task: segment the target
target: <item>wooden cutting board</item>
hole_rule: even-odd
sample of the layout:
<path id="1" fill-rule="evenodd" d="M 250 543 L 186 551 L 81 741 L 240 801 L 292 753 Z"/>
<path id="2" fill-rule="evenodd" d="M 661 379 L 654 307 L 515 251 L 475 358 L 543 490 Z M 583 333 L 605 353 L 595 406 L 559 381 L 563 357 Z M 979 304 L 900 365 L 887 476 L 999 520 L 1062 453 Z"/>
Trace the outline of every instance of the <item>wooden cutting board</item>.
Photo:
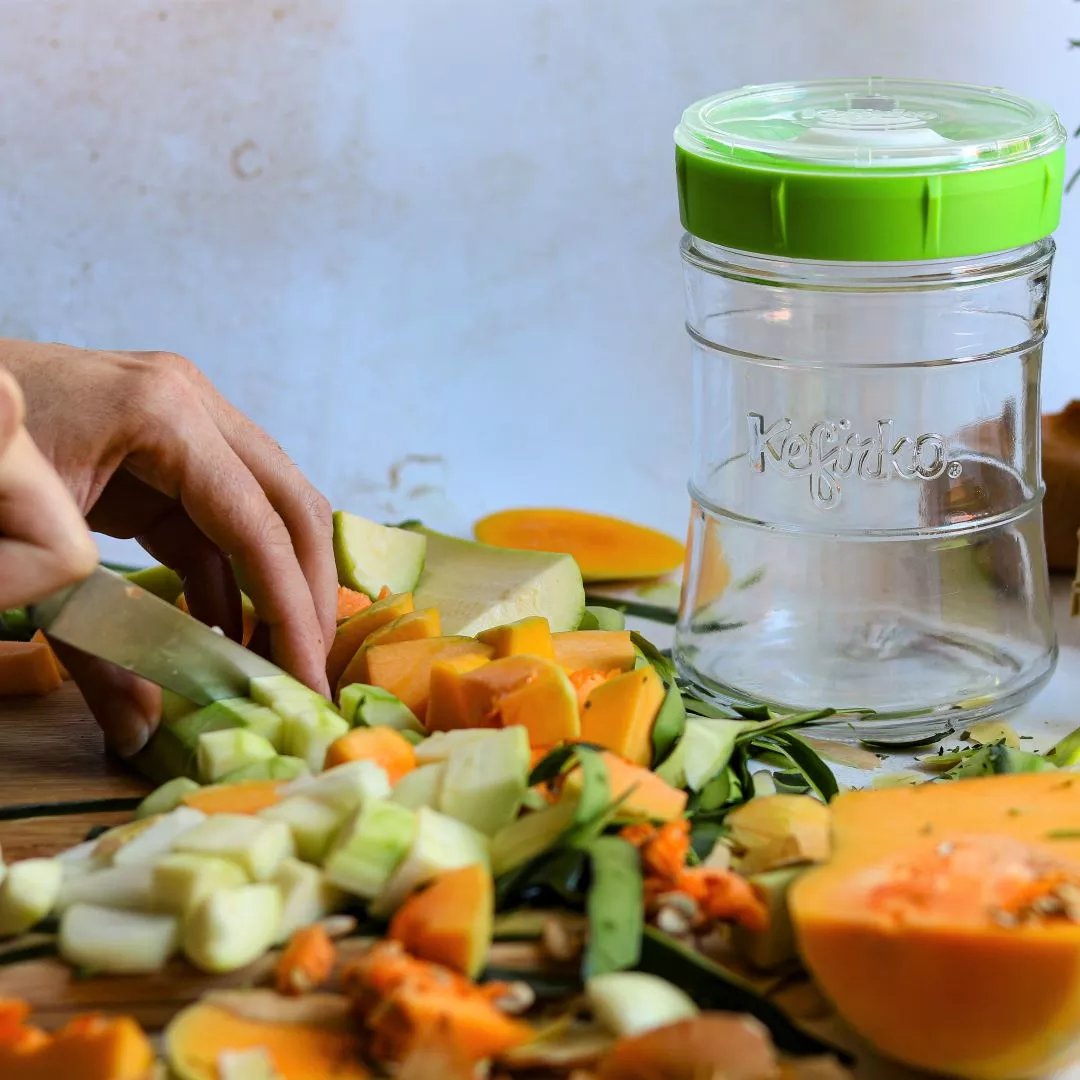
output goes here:
<path id="1" fill-rule="evenodd" d="M 38 699 L 0 699 L 0 846 L 7 861 L 53 853 L 81 841 L 93 825 L 112 825 L 131 816 L 129 807 L 149 791 L 152 786 L 105 753 L 102 735 L 74 684 L 70 682 L 51 695 Z"/>
<path id="2" fill-rule="evenodd" d="M 0 701 L 0 843 L 6 861 L 48 855 L 82 841 L 93 826 L 116 824 L 130 819 L 133 807 L 152 786 L 105 753 L 102 736 L 74 684 L 68 683 L 47 698 Z M 223 976 L 204 975 L 179 959 L 155 975 L 79 978 L 60 961 L 47 957 L 0 965 L 0 997 L 22 997 L 32 1005 L 35 1022 L 47 1027 L 58 1026 L 77 1013 L 97 1010 L 132 1015 L 150 1030 L 162 1028 L 176 1012 L 208 990 L 247 987 L 266 983 L 271 978 L 277 954 L 270 954 L 244 970 Z M 505 942 L 494 946 L 492 964 L 508 972 L 536 972 L 546 967 L 540 950 L 535 944 Z M 343 963 L 367 946 L 362 938 L 341 942 L 340 953 Z M 38 934 L 26 941 L 47 947 L 52 936 Z M 22 943 L 0 944 L 0 960 L 5 948 L 21 947 Z"/>

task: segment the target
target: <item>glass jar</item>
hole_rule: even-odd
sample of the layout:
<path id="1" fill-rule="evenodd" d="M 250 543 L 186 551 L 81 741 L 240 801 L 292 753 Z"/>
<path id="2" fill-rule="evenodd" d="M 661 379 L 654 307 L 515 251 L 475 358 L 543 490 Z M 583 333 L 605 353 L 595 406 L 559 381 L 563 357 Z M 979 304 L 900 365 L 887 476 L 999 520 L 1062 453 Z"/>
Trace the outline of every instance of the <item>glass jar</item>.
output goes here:
<path id="1" fill-rule="evenodd" d="M 832 707 L 877 725 L 902 724 L 907 733 L 959 725 L 1018 705 L 1049 677 L 1056 659 L 1042 531 L 1039 378 L 1054 227 L 1060 210 L 1064 132 L 1053 112 L 1035 103 L 981 88 L 878 79 L 749 88 L 689 108 L 677 133 L 684 262 L 694 369 L 694 448 L 691 526 L 675 655 L 683 676 L 716 699 L 798 710 Z"/>

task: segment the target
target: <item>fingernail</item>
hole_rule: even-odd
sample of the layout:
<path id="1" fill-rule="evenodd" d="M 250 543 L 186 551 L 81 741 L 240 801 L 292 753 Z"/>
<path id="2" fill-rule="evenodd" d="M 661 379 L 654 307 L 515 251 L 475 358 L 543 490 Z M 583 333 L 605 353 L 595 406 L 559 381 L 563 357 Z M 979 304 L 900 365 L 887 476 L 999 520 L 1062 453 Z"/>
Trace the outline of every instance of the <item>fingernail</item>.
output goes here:
<path id="1" fill-rule="evenodd" d="M 143 716 L 133 710 L 128 720 L 118 726 L 118 732 L 113 741 L 113 749 L 120 756 L 124 758 L 130 758 L 143 749 L 149 740 L 152 730 L 152 724 Z"/>

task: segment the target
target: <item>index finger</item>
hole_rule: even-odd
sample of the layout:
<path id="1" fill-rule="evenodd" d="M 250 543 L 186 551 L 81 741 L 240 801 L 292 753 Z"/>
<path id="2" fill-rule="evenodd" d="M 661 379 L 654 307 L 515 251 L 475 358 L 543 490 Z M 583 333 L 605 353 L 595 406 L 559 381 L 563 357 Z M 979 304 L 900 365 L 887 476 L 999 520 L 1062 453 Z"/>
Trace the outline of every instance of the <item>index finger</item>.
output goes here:
<path id="1" fill-rule="evenodd" d="M 230 447 L 201 403 L 187 402 L 177 435 L 164 444 L 149 446 L 129 460 L 129 467 L 148 482 L 180 500 L 191 519 L 206 536 L 231 558 L 240 585 L 252 600 L 260 619 L 269 626 L 272 656 L 284 668 L 318 692 L 330 694 L 325 669 L 326 647 L 309 585 L 298 560 L 288 530 L 250 470 Z"/>

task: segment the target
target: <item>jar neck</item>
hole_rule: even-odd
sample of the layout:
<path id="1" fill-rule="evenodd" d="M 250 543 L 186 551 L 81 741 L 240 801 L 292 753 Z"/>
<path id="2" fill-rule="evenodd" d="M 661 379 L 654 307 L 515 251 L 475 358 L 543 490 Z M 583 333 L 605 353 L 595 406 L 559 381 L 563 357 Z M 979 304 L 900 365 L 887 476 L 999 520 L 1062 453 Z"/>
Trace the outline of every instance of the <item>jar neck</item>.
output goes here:
<path id="1" fill-rule="evenodd" d="M 1055 248 L 1053 240 L 1048 237 L 1029 245 L 1004 251 L 953 259 L 897 262 L 834 262 L 784 258 L 736 250 L 708 242 L 686 232 L 681 242 L 681 253 L 685 262 L 700 271 L 765 286 L 774 285 L 787 288 L 801 286 L 824 290 L 861 291 L 911 289 L 917 290 L 947 288 L 988 283 L 1026 276 L 1045 268 L 1052 260 Z"/>

